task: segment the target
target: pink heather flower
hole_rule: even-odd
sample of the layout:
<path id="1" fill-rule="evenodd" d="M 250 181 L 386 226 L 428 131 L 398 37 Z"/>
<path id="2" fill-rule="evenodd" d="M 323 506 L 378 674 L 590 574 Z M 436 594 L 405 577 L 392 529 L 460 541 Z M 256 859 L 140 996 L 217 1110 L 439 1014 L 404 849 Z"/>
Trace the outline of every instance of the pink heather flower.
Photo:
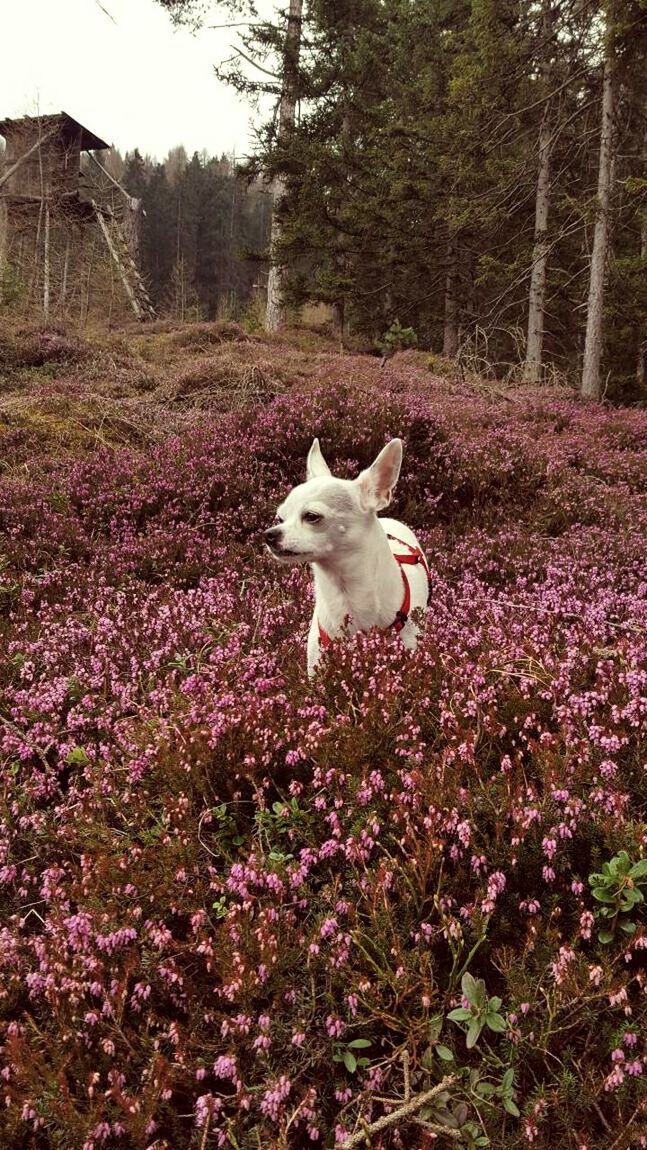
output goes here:
<path id="1" fill-rule="evenodd" d="M 631 1048 L 637 1045 L 638 1039 L 636 1034 L 629 1031 L 624 1034 L 623 1039 L 623 1044 Z"/>
<path id="2" fill-rule="evenodd" d="M 336 918 L 330 917 L 323 922 L 320 928 L 320 938 L 325 939 L 329 938 L 338 930 L 338 922 Z"/>
<path id="3" fill-rule="evenodd" d="M 276 1122 L 278 1120 L 282 1110 L 284 1101 L 289 1095 L 291 1088 L 291 1084 L 288 1076 L 282 1075 L 272 1087 L 264 1093 L 261 1099 L 260 1106 L 261 1112 L 267 1117 Z"/>
<path id="4" fill-rule="evenodd" d="M 643 1063 L 641 1059 L 636 1059 L 630 1062 L 626 1062 L 624 1068 L 627 1075 L 636 1076 L 642 1075 L 643 1069 Z"/>
<path id="5" fill-rule="evenodd" d="M 616 1065 L 614 1069 L 611 1073 L 605 1080 L 604 1085 L 605 1090 L 609 1091 L 617 1089 L 624 1082 L 624 1073 L 623 1069 L 620 1065 Z"/>
<path id="6" fill-rule="evenodd" d="M 594 923 L 594 916 L 591 911 L 585 910 L 580 917 L 580 936 L 586 940 L 590 939 Z"/>
<path id="7" fill-rule="evenodd" d="M 213 1074 L 218 1078 L 233 1080 L 237 1077 L 237 1063 L 235 1055 L 224 1055 L 218 1057 L 213 1065 Z"/>
<path id="8" fill-rule="evenodd" d="M 327 1016 L 325 1024 L 327 1033 L 330 1037 L 337 1038 L 343 1034 L 346 1028 L 342 1020 L 331 1015 Z"/>
<path id="9" fill-rule="evenodd" d="M 291 1044 L 297 1047 L 302 1047 L 306 1040 L 306 1034 L 301 1031 L 297 1031 L 292 1034 L 291 1040 Z"/>
<path id="10" fill-rule="evenodd" d="M 624 1061 L 625 1057 L 624 1051 L 619 1048 L 615 1048 L 611 1053 L 611 1060 L 615 1063 Z"/>
<path id="11" fill-rule="evenodd" d="M 196 1126 L 200 1128 L 204 1127 L 210 1117 L 217 1113 L 222 1108 L 222 1104 L 221 1100 L 208 1093 L 197 1098 L 194 1109 Z"/>
<path id="12" fill-rule="evenodd" d="M 257 1050 L 267 1050 L 271 1048 L 272 1044 L 272 1039 L 266 1035 L 261 1035 L 253 1040 L 253 1048 Z"/>

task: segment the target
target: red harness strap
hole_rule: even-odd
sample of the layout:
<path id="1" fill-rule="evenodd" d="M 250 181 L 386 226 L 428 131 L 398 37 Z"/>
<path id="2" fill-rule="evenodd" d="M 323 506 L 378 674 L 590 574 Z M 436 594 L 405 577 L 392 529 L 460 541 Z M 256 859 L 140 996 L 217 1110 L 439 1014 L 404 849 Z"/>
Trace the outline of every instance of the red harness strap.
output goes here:
<path id="1" fill-rule="evenodd" d="M 404 587 L 403 601 L 394 621 L 388 626 L 398 633 L 402 630 L 408 619 L 411 601 L 411 594 L 409 581 L 403 568 L 406 565 L 423 565 L 429 585 L 431 581 L 431 574 L 425 558 L 420 548 L 415 547 L 399 538 L 389 534 L 387 538 L 407 548 L 408 554 L 392 554 L 399 565 Z M 318 623 L 319 637 L 321 645 L 326 648 L 330 647 L 333 641 L 319 621 Z"/>

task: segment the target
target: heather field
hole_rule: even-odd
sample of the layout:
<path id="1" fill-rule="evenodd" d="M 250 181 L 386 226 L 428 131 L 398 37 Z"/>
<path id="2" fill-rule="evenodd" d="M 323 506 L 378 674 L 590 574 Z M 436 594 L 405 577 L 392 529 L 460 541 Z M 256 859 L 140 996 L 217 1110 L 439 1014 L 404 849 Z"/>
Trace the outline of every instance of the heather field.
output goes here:
<path id="1" fill-rule="evenodd" d="M 372 356 L 342 355 L 315 333 L 260 340 L 231 325 L 158 326 L 97 340 L 16 328 L 0 333 L 0 1053 L 0 1147 L 15 1150 L 291 1150 L 308 1146 L 392 1150 L 460 1149 L 623 1150 L 647 1146 L 647 496 L 647 411 L 581 405 L 567 390 L 526 391 L 440 374 L 447 366 L 420 352 L 398 353 L 383 369 Z M 334 645 L 313 682 L 305 675 L 305 641 L 311 609 L 309 572 L 278 567 L 265 553 L 259 536 L 290 486 L 303 478 L 305 455 L 315 434 L 338 475 L 354 476 L 393 434 L 405 439 L 405 460 L 392 511 L 418 531 L 433 569 L 431 602 L 418 651 L 406 654 L 393 634 L 371 633 Z"/>

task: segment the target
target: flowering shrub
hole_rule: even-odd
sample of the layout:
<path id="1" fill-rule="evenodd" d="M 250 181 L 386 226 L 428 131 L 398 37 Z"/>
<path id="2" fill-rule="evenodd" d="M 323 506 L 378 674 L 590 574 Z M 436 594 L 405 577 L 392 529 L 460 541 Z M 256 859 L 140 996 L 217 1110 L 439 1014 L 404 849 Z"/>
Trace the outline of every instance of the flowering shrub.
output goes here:
<path id="1" fill-rule="evenodd" d="M 319 354 L 316 379 L 260 405 L 210 419 L 204 412 L 160 443 L 105 449 L 6 478 L 0 488 L 0 633 L 5 657 L 0 672 L 0 751 L 4 776 L 0 817 L 0 1053 L 2 1145 L 27 1148 L 344 1147 L 365 1127 L 374 1147 L 460 1146 L 626 1148 L 646 1145 L 647 922 L 643 901 L 630 899 L 633 930 L 600 940 L 590 878 L 624 850 L 634 867 L 647 853 L 647 581 L 645 577 L 647 414 L 586 408 L 562 396 L 519 394 L 508 403 L 433 380 L 409 353 L 380 372 L 375 361 Z M 311 608 L 309 572 L 279 568 L 264 553 L 258 534 L 289 487 L 303 477 L 305 453 L 315 433 L 338 474 L 354 475 L 394 433 L 406 439 L 405 465 L 392 511 L 418 530 L 432 565 L 433 589 L 420 646 L 410 655 L 390 632 L 362 634 L 334 646 L 314 682 L 305 676 L 305 641 Z M 261 349 L 280 363 L 280 343 Z"/>

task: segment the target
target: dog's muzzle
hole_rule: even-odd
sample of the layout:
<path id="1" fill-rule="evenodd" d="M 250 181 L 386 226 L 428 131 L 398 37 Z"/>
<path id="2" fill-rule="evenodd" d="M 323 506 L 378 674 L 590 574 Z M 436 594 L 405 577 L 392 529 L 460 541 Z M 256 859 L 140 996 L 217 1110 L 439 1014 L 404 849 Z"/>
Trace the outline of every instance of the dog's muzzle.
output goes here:
<path id="1" fill-rule="evenodd" d="M 264 531 L 264 536 L 265 542 L 272 554 L 277 558 L 290 558 L 294 553 L 288 550 L 283 547 L 281 542 L 282 530 L 282 526 L 274 526 Z"/>
<path id="2" fill-rule="evenodd" d="M 285 548 L 282 544 L 282 526 L 278 525 L 270 528 L 264 531 L 264 539 L 267 546 L 273 556 L 278 559 L 288 561 L 293 560 L 298 561 L 302 561 L 301 552 L 297 552 Z"/>

